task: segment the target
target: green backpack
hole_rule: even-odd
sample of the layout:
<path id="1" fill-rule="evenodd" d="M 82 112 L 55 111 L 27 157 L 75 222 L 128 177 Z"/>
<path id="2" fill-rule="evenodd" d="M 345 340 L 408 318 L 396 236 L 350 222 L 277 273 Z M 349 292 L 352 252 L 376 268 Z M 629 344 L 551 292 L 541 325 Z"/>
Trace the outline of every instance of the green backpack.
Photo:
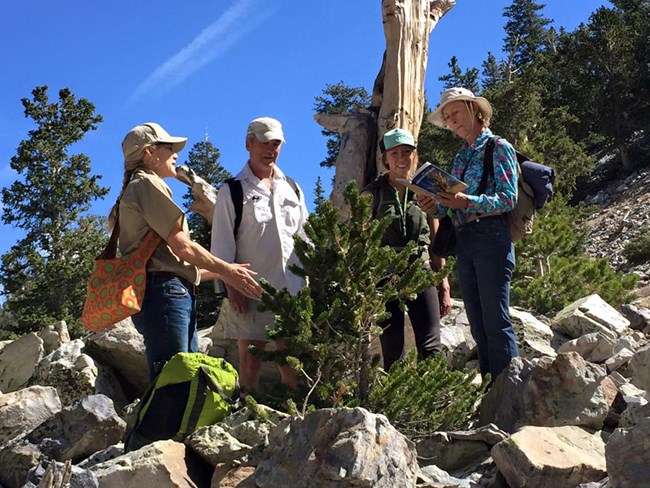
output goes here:
<path id="1" fill-rule="evenodd" d="M 238 374 L 234 367 L 223 359 L 200 353 L 177 353 L 165 365 L 144 394 L 139 404 L 136 422 L 125 442 L 125 452 L 132 451 L 157 440 L 170 439 L 181 441 L 196 430 L 223 420 L 238 404 L 240 392 Z"/>

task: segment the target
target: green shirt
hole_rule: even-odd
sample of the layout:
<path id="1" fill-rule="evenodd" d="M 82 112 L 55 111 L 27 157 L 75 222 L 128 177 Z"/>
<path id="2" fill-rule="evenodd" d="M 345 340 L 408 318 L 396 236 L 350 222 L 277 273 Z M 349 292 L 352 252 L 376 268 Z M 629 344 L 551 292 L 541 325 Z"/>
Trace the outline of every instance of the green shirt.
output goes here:
<path id="1" fill-rule="evenodd" d="M 376 210 L 376 219 L 387 215 L 391 216 L 391 222 L 382 239 L 382 245 L 387 245 L 398 251 L 404 248 L 409 241 L 415 241 L 418 247 L 417 252 L 420 259 L 425 262 L 429 260 L 430 230 L 426 214 L 418 207 L 416 195 L 406 188 L 404 198 L 400 199 L 398 191 L 388 181 L 387 175 L 382 175 L 367 187 L 367 191 L 371 192 L 374 199 L 379 199 L 373 203 Z"/>

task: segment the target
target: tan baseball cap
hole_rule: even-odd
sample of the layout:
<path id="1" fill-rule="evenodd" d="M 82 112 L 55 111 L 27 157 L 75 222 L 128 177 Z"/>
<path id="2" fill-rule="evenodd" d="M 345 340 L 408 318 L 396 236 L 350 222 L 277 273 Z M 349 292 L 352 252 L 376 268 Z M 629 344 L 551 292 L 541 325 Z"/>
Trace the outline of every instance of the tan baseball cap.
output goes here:
<path id="1" fill-rule="evenodd" d="M 248 127 L 247 135 L 254 134 L 259 141 L 266 142 L 273 140 L 279 140 L 284 143 L 286 142 L 284 136 L 281 123 L 276 119 L 268 117 L 260 117 L 251 121 Z"/>
<path id="2" fill-rule="evenodd" d="M 149 122 L 137 126 L 130 130 L 125 137 L 122 143 L 122 148 L 125 160 L 131 159 L 139 153 L 146 147 L 160 143 L 168 143 L 173 145 L 174 152 L 180 152 L 185 146 L 188 138 L 172 136 L 158 124 L 153 122 Z"/>

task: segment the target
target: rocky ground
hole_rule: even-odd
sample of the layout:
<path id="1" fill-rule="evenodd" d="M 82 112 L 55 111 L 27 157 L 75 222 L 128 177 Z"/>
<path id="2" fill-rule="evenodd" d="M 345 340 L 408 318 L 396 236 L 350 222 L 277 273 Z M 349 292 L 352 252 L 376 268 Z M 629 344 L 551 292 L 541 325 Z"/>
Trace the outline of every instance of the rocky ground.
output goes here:
<path id="1" fill-rule="evenodd" d="M 607 157 L 598 161 L 592 186 L 600 187 L 584 198 L 585 203 L 593 206 L 593 214 L 585 223 L 590 230 L 586 251 L 593 257 L 607 257 L 615 271 L 638 274 L 639 278 L 638 287 L 642 295 L 650 295 L 650 261 L 632 266 L 623 255 L 623 249 L 628 242 L 639 237 L 650 228 L 650 159 L 630 174 L 611 177 L 611 168 L 617 164 L 613 157 Z M 611 181 L 599 181 L 606 177 Z"/>

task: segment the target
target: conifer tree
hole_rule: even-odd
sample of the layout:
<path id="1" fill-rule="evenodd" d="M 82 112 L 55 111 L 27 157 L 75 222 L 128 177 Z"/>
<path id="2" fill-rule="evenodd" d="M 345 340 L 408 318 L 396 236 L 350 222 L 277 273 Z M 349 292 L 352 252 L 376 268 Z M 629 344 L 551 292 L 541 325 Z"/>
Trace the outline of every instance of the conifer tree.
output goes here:
<path id="1" fill-rule="evenodd" d="M 507 56 L 507 61 L 504 71 L 508 84 L 514 80 L 514 76 L 522 74 L 533 61 L 538 53 L 544 49 L 547 44 L 547 31 L 546 26 L 552 22 L 539 13 L 546 5 L 536 3 L 532 0 L 513 0 L 512 4 L 504 9 L 504 17 L 509 18 L 504 28 L 506 34 L 503 49 Z"/>
<path id="2" fill-rule="evenodd" d="M 569 207 L 563 197 L 559 196 L 545 206 L 541 215 L 537 217 L 533 234 L 516 243 L 517 265 L 514 272 L 511 291 L 512 304 L 545 315 L 553 315 L 570 303 L 580 298 L 597 292 L 604 300 L 614 306 L 624 303 L 632 297 L 637 277 L 614 272 L 607 259 L 592 259 L 584 252 L 584 245 L 587 239 L 587 231 L 583 223 L 588 211 L 582 206 Z"/>
<path id="3" fill-rule="evenodd" d="M 369 199 L 358 195 L 353 183 L 346 190 L 345 195 L 350 207 L 351 217 L 347 223 L 340 222 L 338 210 L 327 200 L 321 199 L 314 213 L 310 214 L 305 230 L 309 243 L 297 237 L 295 249 L 302 265 L 292 270 L 308 280 L 308 285 L 293 298 L 284 290 L 275 290 L 265 284 L 264 306 L 276 313 L 276 328 L 271 337 L 289 337 L 288 360 L 299 369 L 306 378 L 314 396 L 312 400 L 321 406 L 332 405 L 339 399 L 351 396 L 363 405 L 367 400 L 372 378 L 378 359 L 370 356 L 370 345 L 380 332 L 376 324 L 386 318 L 385 304 L 389 301 L 398 300 L 403 301 L 431 285 L 439 276 L 425 272 L 417 260 L 412 259 L 413 243 L 398 253 L 386 246 L 380 246 L 381 238 L 391 219 L 371 221 Z M 277 356 L 268 352 L 267 358 Z"/>
<path id="4" fill-rule="evenodd" d="M 453 55 L 448 65 L 450 69 L 450 73 L 439 77 L 440 81 L 444 82 L 444 88 L 459 87 L 464 87 L 475 93 L 479 91 L 478 79 L 479 73 L 478 68 L 469 68 L 463 72 L 458 63 L 458 58 Z"/>
<path id="5" fill-rule="evenodd" d="M 25 115 L 34 121 L 37 127 L 29 131 L 29 138 L 22 141 L 9 166 L 20 176 L 10 187 L 2 190 L 3 222 L 24 230 L 26 236 L 2 256 L 3 267 L 0 271 L 0 283 L 7 298 L 6 309 L 16 317 L 16 333 L 26 333 L 54 320 L 66 320 L 71 325 L 78 324 L 88 277 L 95 257 L 99 252 L 103 235 L 102 222 L 96 218 L 82 218 L 92 202 L 106 195 L 109 189 L 99 186 L 100 175 L 91 175 L 90 159 L 82 154 L 68 155 L 68 148 L 81 140 L 88 131 L 95 130 L 102 119 L 95 111 L 94 105 L 86 99 L 77 99 L 68 88 L 60 89 L 58 102 L 50 102 L 46 86 L 38 86 L 32 92 L 33 99 L 22 99 Z"/>
<path id="6" fill-rule="evenodd" d="M 220 163 L 220 151 L 207 138 L 203 141 L 195 143 L 189 151 L 187 164 L 199 176 L 216 188 L 220 187 L 224 181 L 232 176 Z M 216 295 L 213 281 L 200 284 L 197 290 L 197 319 L 199 328 L 209 327 L 214 324 L 218 316 L 222 300 Z M 196 213 L 191 213 L 188 218 L 188 224 L 192 239 L 208 249 L 211 245 L 211 227 L 203 216 Z M 187 190 L 183 197 L 184 204 L 189 208 L 193 202 L 191 191 Z"/>
<path id="7" fill-rule="evenodd" d="M 558 67 L 565 82 L 560 86 L 563 103 L 570 107 L 571 112 L 579 116 L 582 124 L 579 137 L 586 138 L 593 132 L 607 136 L 605 147 L 612 145 L 618 149 L 624 169 L 632 169 L 632 162 L 629 156 L 628 142 L 636 130 L 650 128 L 647 115 L 650 108 L 650 67 L 650 30 L 648 19 L 650 15 L 650 3 L 646 0 L 613 1 L 614 8 L 601 7 L 591 16 L 588 24 L 582 25 L 571 35 L 564 38 L 559 50 L 561 58 Z"/>
<path id="8" fill-rule="evenodd" d="M 353 111 L 360 108 L 367 108 L 370 104 L 370 97 L 366 89 L 362 87 L 350 87 L 342 81 L 335 84 L 327 84 L 321 95 L 316 97 L 314 107 L 316 114 L 339 114 Z M 322 129 L 321 132 L 327 139 L 327 157 L 319 164 L 323 167 L 333 167 L 338 155 L 340 140 L 340 135 L 336 132 L 326 129 Z"/>

